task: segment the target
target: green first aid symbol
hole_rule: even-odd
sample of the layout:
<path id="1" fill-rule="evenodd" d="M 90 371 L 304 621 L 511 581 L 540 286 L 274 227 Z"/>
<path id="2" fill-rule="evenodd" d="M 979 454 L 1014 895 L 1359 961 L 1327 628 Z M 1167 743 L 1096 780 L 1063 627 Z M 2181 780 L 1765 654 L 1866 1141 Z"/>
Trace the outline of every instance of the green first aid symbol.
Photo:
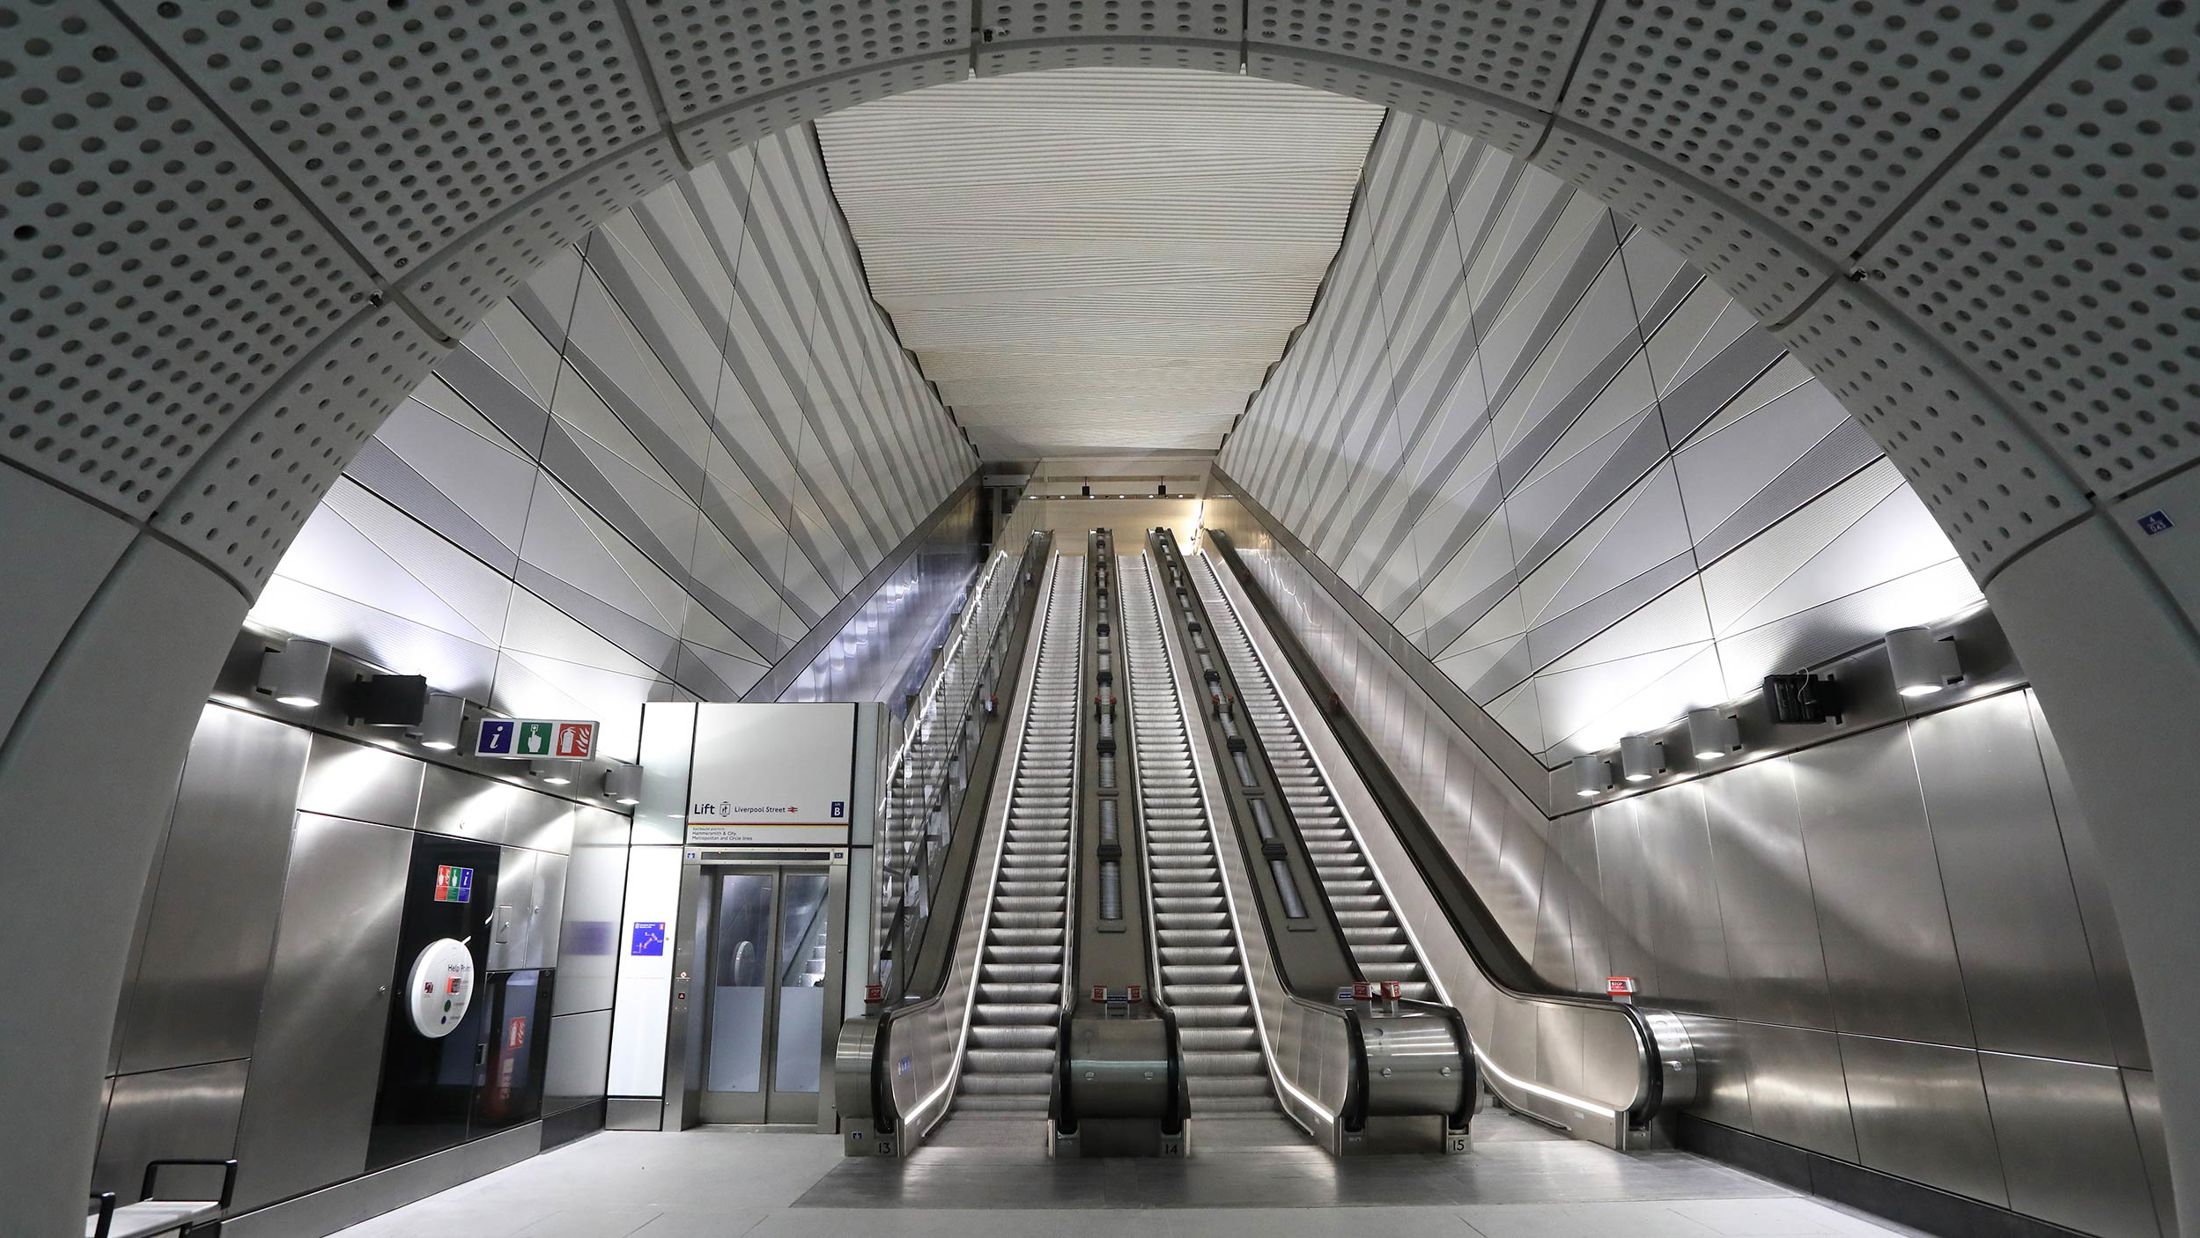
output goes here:
<path id="1" fill-rule="evenodd" d="M 547 721 L 521 723 L 517 747 L 517 753 L 532 756 L 547 755 L 551 751 L 553 724 Z"/>

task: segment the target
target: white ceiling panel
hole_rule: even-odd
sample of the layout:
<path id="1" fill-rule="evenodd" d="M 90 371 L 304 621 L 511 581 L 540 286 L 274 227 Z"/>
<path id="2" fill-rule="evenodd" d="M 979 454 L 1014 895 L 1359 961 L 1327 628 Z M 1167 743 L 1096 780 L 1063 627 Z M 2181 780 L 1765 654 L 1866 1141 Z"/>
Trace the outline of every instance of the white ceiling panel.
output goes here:
<path id="1" fill-rule="evenodd" d="M 1199 71 L 1094 68 L 1023 74 L 935 87 L 844 111 L 817 124 L 833 187 L 857 241 L 872 291 L 985 458 L 1030 458 L 1079 451 L 1164 448 L 1212 451 L 1306 314 L 1337 247 L 1369 145 L 1384 114 L 1380 107 L 1283 84 Z"/>

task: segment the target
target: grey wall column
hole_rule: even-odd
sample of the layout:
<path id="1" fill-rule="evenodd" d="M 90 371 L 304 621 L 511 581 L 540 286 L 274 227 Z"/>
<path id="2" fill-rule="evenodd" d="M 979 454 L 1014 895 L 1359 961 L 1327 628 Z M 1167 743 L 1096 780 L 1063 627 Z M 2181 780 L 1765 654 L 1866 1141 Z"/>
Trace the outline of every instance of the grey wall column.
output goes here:
<path id="1" fill-rule="evenodd" d="M 2187 1233 L 2200 1213 L 2200 1036 L 2200 992 L 2194 988 L 2193 942 L 2200 941 L 2200 900 L 2191 889 L 2192 875 L 2200 872 L 2200 835 L 2192 828 L 2200 789 L 2191 772 L 2200 698 L 2200 651 L 2189 621 L 2147 577 L 2125 539 L 2095 516 L 2040 545 L 1997 576 L 1985 590 L 2029 674 L 2064 756 L 2096 841 L 2134 981 L 2158 1086 L 2179 1216 Z"/>
<path id="2" fill-rule="evenodd" d="M 77 1233 L 95 1156 L 103 1074 L 136 913 L 178 771 L 223 653 L 246 613 L 246 598 L 228 579 L 113 516 L 16 471 L 0 468 L 0 578 L 10 581 L 9 665 L 44 669 L 31 683 L 0 682 L 0 716 L 9 726 L 0 745 L 0 940 L 9 943 L 0 960 L 0 1112 L 0 1212 L 14 1233 Z"/>

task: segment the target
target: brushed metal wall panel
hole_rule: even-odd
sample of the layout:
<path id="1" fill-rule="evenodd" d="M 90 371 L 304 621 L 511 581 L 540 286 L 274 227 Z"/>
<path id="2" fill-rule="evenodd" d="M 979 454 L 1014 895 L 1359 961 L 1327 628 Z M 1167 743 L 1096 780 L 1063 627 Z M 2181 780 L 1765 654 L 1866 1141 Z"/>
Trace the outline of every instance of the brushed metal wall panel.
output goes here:
<path id="1" fill-rule="evenodd" d="M 1719 899 L 1700 784 L 1684 784 L 1639 799 L 1636 823 L 1645 862 L 1651 947 L 1657 975 L 1656 1004 L 1686 1013 L 1728 1014 L 1729 976 Z"/>
<path id="2" fill-rule="evenodd" d="M 506 832 L 506 820 L 516 802 L 528 793 L 510 784 L 492 781 L 444 767 L 428 765 L 424 772 L 417 823 L 420 830 L 486 842 L 503 842 Z"/>
<path id="3" fill-rule="evenodd" d="M 1977 1055 L 1972 1049 L 1841 1034 L 1839 1040 L 1861 1162 L 1869 1167 L 2001 1206 L 2009 1203 Z"/>
<path id="4" fill-rule="evenodd" d="M 412 834 L 405 830 L 334 817 L 299 814 L 283 893 L 282 910 L 239 1143 L 239 1204 L 249 1206 L 297 1194 L 362 1172 L 378 1078 Z"/>
<path id="5" fill-rule="evenodd" d="M 1831 999 L 1809 867 L 1803 845 L 1792 772 L 1784 759 L 1750 764 L 1709 779 L 1703 784 L 1707 827 L 1732 979 L 1728 994 L 1728 1010 L 1741 1019 L 1827 1029 L 1833 1027 Z"/>
<path id="6" fill-rule="evenodd" d="M 1947 1044 L 1970 1044 L 1972 1034 L 1937 864 L 1906 730 L 1892 726 L 1789 756 L 1839 1031 Z"/>
<path id="7" fill-rule="evenodd" d="M 1656 956 L 1651 946 L 1650 876 L 1636 817 L 1642 800 L 1636 798 L 1598 806 L 1591 815 L 1606 922 L 1609 974 L 1635 977 L 1642 992 L 1653 995 L 1662 992 Z"/>
<path id="8" fill-rule="evenodd" d="M 511 800 L 502 841 L 507 845 L 563 854 L 570 852 L 574 830 L 573 815 L 577 808 L 573 802 L 542 794 L 521 791 Z"/>
<path id="9" fill-rule="evenodd" d="M 544 1111 L 546 1116 L 605 1096 L 608 1073 L 611 1010 L 605 1009 L 553 1016 L 549 1029 L 549 1059 L 544 1087 Z"/>
<path id="10" fill-rule="evenodd" d="M 623 907 L 630 819 L 600 810 L 584 808 L 577 813 L 574 846 L 566 874 L 559 935 L 558 976 L 553 992 L 553 1012 L 560 1015 L 609 1008 L 612 1004 L 619 955 L 617 939 Z"/>
<path id="11" fill-rule="evenodd" d="M 232 709 L 209 708 L 194 734 L 158 875 L 119 1057 L 120 1072 L 128 1074 L 249 1056 L 280 904 L 291 829 L 292 806 L 307 759 L 307 732 Z"/>
<path id="12" fill-rule="evenodd" d="M 1610 956 L 1608 917 L 1599 894 L 1601 879 L 1594 832 L 1589 818 L 1577 816 L 1552 823 L 1552 851 L 1549 868 L 1561 873 L 1569 890 L 1577 893 L 1569 908 L 1574 970 L 1569 986 L 1581 991 L 1602 992 L 1606 977 L 1613 973 Z"/>
<path id="13" fill-rule="evenodd" d="M 1840 1048 L 1834 1033 L 1759 1023 L 1740 1022 L 1734 1025 L 1747 1069 L 1752 1120 L 1757 1134 L 1852 1162 L 1858 1159 L 1858 1147 Z"/>
<path id="14" fill-rule="evenodd" d="M 94 1174 L 92 1191 L 114 1191 L 123 1203 L 137 1199 L 147 1161 L 162 1158 L 228 1158 L 237 1148 L 239 1111 L 245 1094 L 247 1062 L 238 1060 L 126 1075 L 114 1080 Z M 183 1168 L 162 1171 L 159 1184 L 162 1197 L 215 1199 L 220 1189 L 220 1171 Z M 13 1115 L 12 1121 L 32 1122 L 32 1115 Z"/>
<path id="15" fill-rule="evenodd" d="M 537 887 L 537 862 L 540 852 L 503 846 L 493 894 L 481 911 L 487 934 L 486 970 L 493 973 L 511 971 L 532 965 L 525 961 L 532 948 L 532 913 Z"/>
<path id="16" fill-rule="evenodd" d="M 296 810 L 408 828 L 414 824 L 419 809 L 424 763 L 386 750 L 316 734 L 312 741 L 312 753 L 296 801 Z"/>
<path id="17" fill-rule="evenodd" d="M 2116 1067 L 1983 1052 L 1978 1055 L 2012 1207 L 2023 1213 L 2106 1238 L 2159 1238 L 2160 1229 L 2123 1085 Z"/>
<path id="18" fill-rule="evenodd" d="M 548 969 L 559 967 L 563 908 L 570 868 L 568 855 L 551 852 L 537 854 L 534 876 L 534 900 L 529 923 L 530 953 L 522 966 Z"/>
<path id="19" fill-rule="evenodd" d="M 2151 1070 L 2120 1069 L 2143 1164 L 2146 1171 L 2159 1227 L 2164 1236 L 2176 1234 L 2175 1204 L 2158 1088 Z"/>
<path id="20" fill-rule="evenodd" d="M 2152 1066 L 2121 930 L 2110 899 L 2092 830 L 2070 780 L 2058 745 L 2043 717 L 2035 694 L 2027 690 L 2024 695 L 2040 749 L 2102 1004 L 2119 1065 L 2145 1070 Z"/>
<path id="21" fill-rule="evenodd" d="M 1532 950 L 1543 868 L 1546 860 L 1544 845 L 1528 815 L 1507 818 L 1494 882 L 1482 892 L 1491 912 L 1523 955 Z"/>
<path id="22" fill-rule="evenodd" d="M 1685 1013 L 1679 1016 L 1690 1037 L 1698 1073 L 1698 1098 L 1688 1111 L 1700 1117 L 1747 1132 L 1754 1129 L 1750 1103 L 1748 1058 L 1742 1037 L 1733 1020 Z"/>
<path id="23" fill-rule="evenodd" d="M 2069 870 L 2026 702 L 2021 695 L 2006 694 L 1912 721 L 1909 727 L 1979 1049 L 2109 1064 L 2115 1061 Z"/>

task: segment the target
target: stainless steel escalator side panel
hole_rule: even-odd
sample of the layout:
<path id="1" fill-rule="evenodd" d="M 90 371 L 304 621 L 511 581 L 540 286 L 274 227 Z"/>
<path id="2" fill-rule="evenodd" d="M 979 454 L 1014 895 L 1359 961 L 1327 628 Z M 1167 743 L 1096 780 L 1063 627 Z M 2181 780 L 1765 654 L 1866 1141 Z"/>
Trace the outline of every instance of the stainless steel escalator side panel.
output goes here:
<path id="1" fill-rule="evenodd" d="M 1694 1057 L 1680 1021 L 1646 1009 L 1633 1013 L 1612 1003 L 1572 996 L 1511 993 L 1493 980 L 1456 931 L 1394 829 L 1361 827 L 1386 821 L 1380 807 L 1353 764 L 1237 578 L 1210 546 L 1203 549 L 1193 578 L 1212 609 L 1236 620 L 1335 798 L 1407 934 L 1427 966 L 1433 987 L 1475 1027 L 1502 1026 L 1507 1016 L 1535 1020 L 1538 1008 L 1554 1008 L 1581 1020 L 1585 1087 L 1555 1087 L 1529 1039 L 1525 1061 L 1513 1059 L 1502 1044 L 1477 1039 L 1472 1048 L 1484 1082 L 1506 1107 L 1614 1149 L 1642 1146 L 1650 1139 L 1641 1117 L 1649 1110 L 1670 1110 L 1694 1095 Z"/>
<path id="2" fill-rule="evenodd" d="M 1205 630 L 1192 639 L 1204 653 L 1213 690 L 1236 694 L 1225 706 L 1246 721 L 1233 745 L 1241 777 L 1272 781 L 1275 801 L 1306 852 L 1320 898 L 1348 954 L 1352 978 L 1402 990 L 1405 1001 L 1355 1003 L 1352 1013 L 1363 1080 L 1357 1120 L 1347 1120 L 1343 1151 L 1464 1150 L 1476 1093 L 1471 1045 L 1465 1022 L 1433 985 L 1420 944 L 1401 918 L 1394 894 L 1324 769 L 1309 750 L 1303 716 L 1288 710 L 1239 615 L 1208 588 L 1210 572 L 1184 558 L 1171 537 L 1157 532 L 1152 542 L 1171 577 L 1182 572 L 1182 611 L 1187 624 L 1196 614 Z M 1419 1087 L 1402 1087 L 1405 1075 L 1425 1076 Z M 1381 1109 L 1372 1104 L 1379 1088 L 1385 1098 Z"/>
<path id="3" fill-rule="evenodd" d="M 1253 875 L 1234 838 L 1225 839 L 1226 817 L 1213 811 L 1220 785 L 1210 745 L 1196 741 L 1189 745 L 1196 784 L 1204 804 L 1233 933 L 1237 940 L 1260 1045 L 1283 1112 L 1333 1155 L 1343 1152 L 1342 1114 L 1352 1088 L 1351 1031 L 1342 1011 L 1299 999 L 1284 981 L 1266 933 L 1261 930 Z M 1172 626 L 1163 624 L 1181 711 L 1188 710 L 1198 691 Z M 1158 594 L 1159 582 L 1148 559 L 1149 580 Z M 1187 711 L 1183 718 L 1189 735 L 1194 724 Z"/>
<path id="4" fill-rule="evenodd" d="M 1270 1065 L 1248 994 L 1239 941 L 1219 863 L 1209 801 L 1195 774 L 1190 722 L 1184 714 L 1176 659 L 1161 620 L 1148 553 L 1118 554 L 1125 679 L 1145 863 L 1141 866 L 1152 914 L 1153 969 L 1162 997 L 1178 1020 L 1188 1107 L 1195 1116 L 1268 1115 L 1279 1112 Z"/>
<path id="5" fill-rule="evenodd" d="M 1123 595 L 1112 530 L 1096 529 L 1087 533 L 1079 680 L 1082 690 L 1075 776 L 1077 832 L 1071 847 L 1071 962 L 1056 1087 L 1050 1101 L 1050 1145 L 1059 1156 L 1182 1156 L 1187 1150 L 1186 1096 L 1181 1037 L 1163 991 L 1163 975 L 1155 945 L 1145 846 L 1142 753 L 1136 742 Z"/>
<path id="6" fill-rule="evenodd" d="M 1039 653 L 1049 580 L 1034 580 L 1033 614 L 1013 671 L 1015 683 L 998 757 L 1002 768 L 991 785 L 968 887 L 961 898 L 955 941 L 936 992 L 917 995 L 897 1007 L 846 1021 L 835 1053 L 835 1091 L 841 1105 L 844 1153 L 851 1156 L 907 1156 L 946 1114 L 958 1082 L 979 967 L 1015 783 L 1015 770 L 1040 660 Z M 1044 573 L 1049 560 L 1042 547 L 1023 561 Z"/>

